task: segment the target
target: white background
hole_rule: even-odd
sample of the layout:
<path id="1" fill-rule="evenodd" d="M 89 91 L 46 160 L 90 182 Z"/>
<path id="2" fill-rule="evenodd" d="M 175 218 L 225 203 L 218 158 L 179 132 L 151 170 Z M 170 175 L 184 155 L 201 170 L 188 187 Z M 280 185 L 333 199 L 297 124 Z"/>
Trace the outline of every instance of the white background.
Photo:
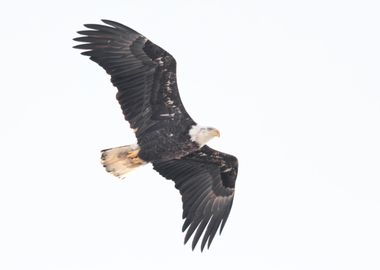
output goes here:
<path id="1" fill-rule="evenodd" d="M 20 269 L 92 269 L 356 269 L 380 269 L 380 79 L 380 3 L 376 0 L 345 1 L 333 0 L 305 1 L 298 0 L 216 1 L 37 1 L 4 2 L 0 12 L 1 79 L 0 84 L 0 268 L 5 270 Z M 201 124 L 214 126 L 221 130 L 222 137 L 209 143 L 212 147 L 236 155 L 240 162 L 234 206 L 222 236 L 216 236 L 210 250 L 192 252 L 189 245 L 183 246 L 181 197 L 171 181 L 164 180 L 148 166 L 130 174 L 128 179 L 121 181 L 106 173 L 99 162 L 101 149 L 133 143 L 135 139 L 115 99 L 115 90 L 103 70 L 71 47 L 76 44 L 72 39 L 85 23 L 98 23 L 103 18 L 115 20 L 134 28 L 173 54 L 177 60 L 179 86 L 184 104 L 194 119 Z"/>

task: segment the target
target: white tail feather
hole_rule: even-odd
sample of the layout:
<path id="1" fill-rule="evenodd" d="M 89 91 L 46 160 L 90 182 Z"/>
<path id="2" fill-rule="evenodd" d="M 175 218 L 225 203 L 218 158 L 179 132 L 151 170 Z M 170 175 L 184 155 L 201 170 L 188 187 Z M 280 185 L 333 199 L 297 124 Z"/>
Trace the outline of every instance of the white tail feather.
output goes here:
<path id="1" fill-rule="evenodd" d="M 138 155 L 140 148 L 136 143 L 131 145 L 124 146 L 108 149 L 102 150 L 101 162 L 107 171 L 116 176 L 120 178 L 124 178 L 127 173 L 140 166 L 146 164 L 146 162 L 139 158 Z"/>

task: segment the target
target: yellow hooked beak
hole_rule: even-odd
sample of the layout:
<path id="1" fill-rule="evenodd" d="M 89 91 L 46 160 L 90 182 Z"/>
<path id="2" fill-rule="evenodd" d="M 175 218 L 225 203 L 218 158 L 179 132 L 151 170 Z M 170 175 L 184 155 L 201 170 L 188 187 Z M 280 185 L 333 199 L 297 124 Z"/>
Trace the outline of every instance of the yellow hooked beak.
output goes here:
<path id="1" fill-rule="evenodd" d="M 211 132 L 211 134 L 215 137 L 220 137 L 220 133 L 219 130 L 215 129 L 214 128 Z"/>

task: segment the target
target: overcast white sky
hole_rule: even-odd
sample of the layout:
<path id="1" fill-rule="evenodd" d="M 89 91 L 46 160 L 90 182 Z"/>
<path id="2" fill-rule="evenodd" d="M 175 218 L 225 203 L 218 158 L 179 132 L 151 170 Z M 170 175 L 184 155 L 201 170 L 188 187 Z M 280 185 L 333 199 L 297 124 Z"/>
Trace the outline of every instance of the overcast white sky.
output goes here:
<path id="1" fill-rule="evenodd" d="M 376 0 L 345 1 L 333 0 L 305 1 L 298 0 L 212 1 L 44 1 L 10 1 L 0 9 L 1 56 L 0 105 L 0 269 L 21 269 L 58 270 L 137 269 L 285 269 L 380 269 L 380 15 L 380 2 Z M 74 38 L 84 23 L 98 23 L 103 18 L 116 20 L 137 30 L 170 52 L 177 60 L 180 92 L 187 110 L 198 123 L 217 127 L 223 136 L 209 144 L 215 148 L 236 155 L 240 162 L 234 206 L 222 235 L 216 237 L 210 250 L 201 253 L 183 245 L 181 200 L 171 181 L 164 180 L 148 166 L 133 173 L 124 181 L 120 181 L 105 172 L 99 162 L 101 149 L 133 143 L 135 139 L 115 99 L 115 90 L 102 69 L 72 48 Z"/>

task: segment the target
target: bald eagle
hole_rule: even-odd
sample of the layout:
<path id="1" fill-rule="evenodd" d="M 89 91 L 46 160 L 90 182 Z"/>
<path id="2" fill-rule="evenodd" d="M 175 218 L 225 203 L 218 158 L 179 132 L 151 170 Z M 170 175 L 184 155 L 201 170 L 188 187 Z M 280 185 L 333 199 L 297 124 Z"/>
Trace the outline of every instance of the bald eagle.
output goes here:
<path id="1" fill-rule="evenodd" d="M 85 24 L 86 30 L 77 32 L 82 36 L 73 39 L 83 43 L 74 47 L 86 50 L 82 53 L 101 66 L 111 77 L 111 81 L 118 91 L 116 97 L 120 105 L 125 118 L 135 133 L 138 143 L 104 150 L 101 154 L 101 161 L 106 170 L 117 177 L 124 178 L 126 174 L 135 168 L 148 163 L 152 164 L 154 169 L 165 178 L 173 180 L 182 197 L 184 223 L 182 228 L 183 232 L 187 230 L 185 237 L 185 244 L 193 234 L 192 249 L 194 249 L 202 235 L 201 250 L 210 245 L 219 228 L 221 233 L 229 215 L 233 202 L 236 178 L 238 171 L 238 161 L 236 157 L 210 148 L 205 144 L 212 138 L 221 135 L 216 128 L 198 125 L 189 115 L 182 104 L 177 86 L 176 75 L 176 61 L 170 54 L 131 28 L 116 22 L 108 20 L 102 20 L 104 24 Z"/>

